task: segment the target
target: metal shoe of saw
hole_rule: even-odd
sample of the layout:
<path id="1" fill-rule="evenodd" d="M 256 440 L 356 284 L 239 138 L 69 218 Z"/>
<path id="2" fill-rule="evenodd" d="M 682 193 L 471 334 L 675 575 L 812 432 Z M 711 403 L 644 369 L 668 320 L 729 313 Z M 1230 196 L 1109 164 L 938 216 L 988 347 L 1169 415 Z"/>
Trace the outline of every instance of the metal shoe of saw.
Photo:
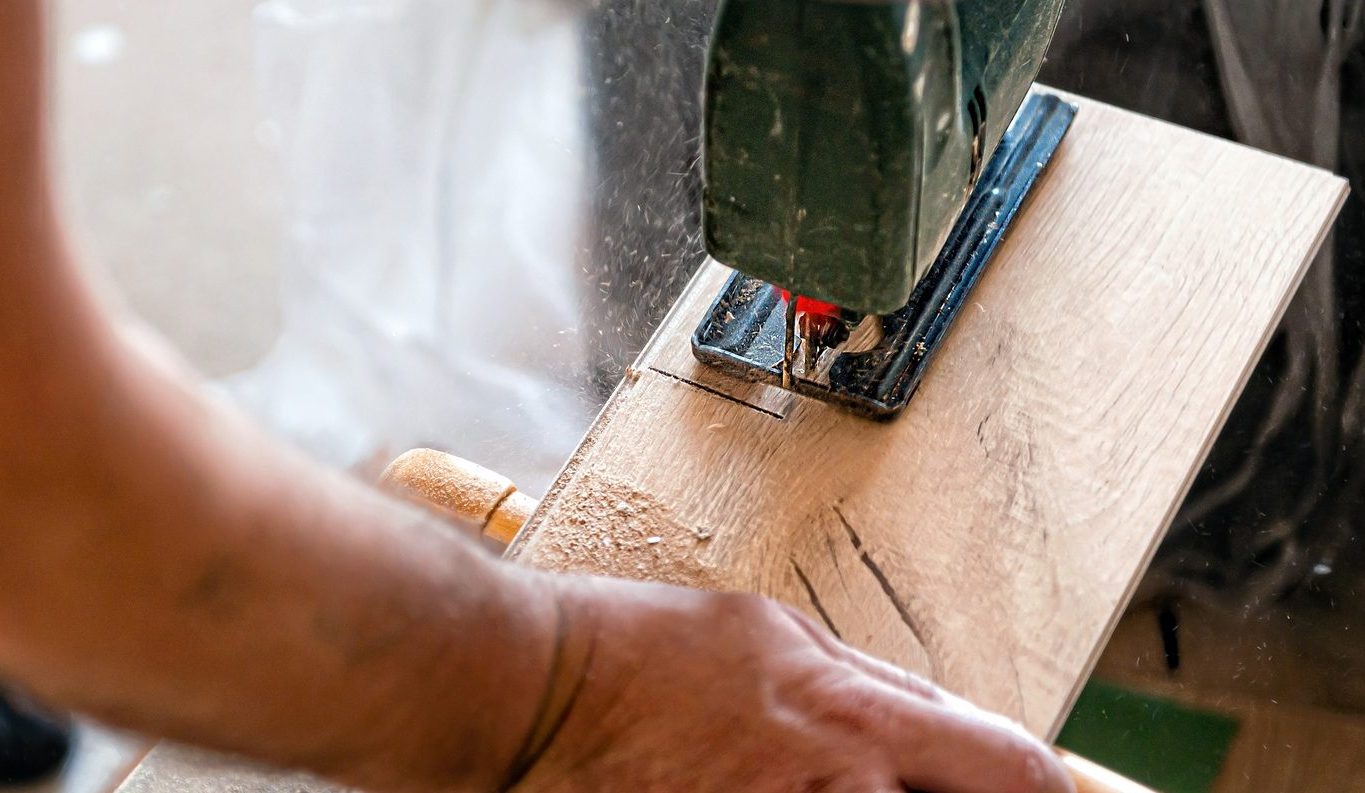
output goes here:
<path id="1" fill-rule="evenodd" d="M 1029 93 L 1060 15 L 1062 0 L 721 0 L 711 47 L 705 92 L 703 225 L 707 250 L 713 258 L 738 270 L 694 336 L 694 350 L 699 359 L 741 376 L 766 381 L 883 419 L 901 411 L 917 386 L 927 362 L 1069 126 L 1076 110 L 1056 97 Z"/>

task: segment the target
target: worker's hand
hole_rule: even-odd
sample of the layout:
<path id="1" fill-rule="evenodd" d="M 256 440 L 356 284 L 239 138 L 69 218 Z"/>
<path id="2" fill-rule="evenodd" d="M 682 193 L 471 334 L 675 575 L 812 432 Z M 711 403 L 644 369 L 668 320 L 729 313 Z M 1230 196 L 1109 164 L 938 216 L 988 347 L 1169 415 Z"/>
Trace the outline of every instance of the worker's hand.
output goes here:
<path id="1" fill-rule="evenodd" d="M 566 579 L 561 589 L 562 655 L 551 696 L 509 788 L 517 793 L 588 791 L 644 793 L 887 793 L 915 790 L 939 793 L 1063 793 L 1073 788 L 1061 766 L 1044 746 L 1002 718 L 989 715 L 911 675 L 848 648 L 797 611 L 754 596 L 712 594 L 614 581 Z"/>

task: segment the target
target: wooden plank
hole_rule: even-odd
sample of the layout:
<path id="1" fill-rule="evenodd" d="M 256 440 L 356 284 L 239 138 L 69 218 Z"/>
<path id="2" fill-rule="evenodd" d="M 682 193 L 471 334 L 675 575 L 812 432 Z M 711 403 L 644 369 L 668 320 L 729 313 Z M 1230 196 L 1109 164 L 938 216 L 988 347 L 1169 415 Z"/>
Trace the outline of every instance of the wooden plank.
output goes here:
<path id="1" fill-rule="evenodd" d="M 770 595 L 804 608 L 853 644 L 925 674 L 978 702 L 1016 717 L 1042 736 L 1053 735 L 1256 358 L 1345 196 L 1345 183 L 1330 174 L 1081 99 L 1076 125 L 904 418 L 880 425 L 762 386 L 740 383 L 694 364 L 687 339 L 727 272 L 716 264 L 701 272 L 604 411 L 512 551 L 518 561 L 550 569 L 599 573 Z M 131 792 L 183 790 L 195 765 L 170 758 L 175 774 L 141 774 Z M 296 790 L 299 785 L 260 778 L 234 790 Z"/>
<path id="2" fill-rule="evenodd" d="M 1242 793 L 1250 791 L 1292 791 L 1296 793 L 1322 793 L 1365 790 L 1365 715 L 1271 698 L 1226 692 L 1231 679 L 1215 679 L 1213 688 L 1203 688 L 1177 675 L 1165 680 L 1154 677 L 1140 682 L 1124 679 L 1119 686 L 1162 697 L 1196 709 L 1225 715 L 1237 721 L 1237 730 L 1213 787 L 1213 793 Z M 1095 677 L 1114 683 L 1101 666 Z M 1319 670 L 1319 678 L 1328 670 Z"/>
<path id="3" fill-rule="evenodd" d="M 689 336 L 729 271 L 713 263 L 698 276 L 615 397 L 517 545 L 513 557 L 538 567 L 659 580 L 703 588 L 754 591 L 803 607 L 854 645 L 928 676 L 969 698 L 1020 720 L 1039 735 L 1053 737 L 1255 361 L 1344 198 L 1344 183 L 1330 174 L 1089 101 L 1082 104 L 1075 126 L 904 417 L 892 424 L 872 423 L 766 386 L 740 383 L 701 367 L 690 355 Z"/>
<path id="4" fill-rule="evenodd" d="M 1223 701 L 1224 710 L 1240 718 L 1239 730 L 1212 793 L 1243 793 L 1247 791 L 1293 791 L 1297 793 L 1331 793 L 1365 789 L 1365 718 L 1311 708 L 1283 706 L 1270 701 L 1230 703 Z"/>
<path id="5" fill-rule="evenodd" d="M 1352 634 L 1350 608 L 1288 609 L 1272 604 L 1252 616 L 1224 614 L 1192 600 L 1179 603 L 1178 670 L 1169 669 L 1157 621 L 1157 609 L 1150 604 L 1128 610 L 1105 648 L 1094 674 L 1123 686 L 1173 696 L 1192 690 L 1202 695 L 1252 699 L 1365 714 L 1365 680 L 1358 674 L 1365 651 Z"/>
<path id="6" fill-rule="evenodd" d="M 117 793 L 220 793 L 225 790 L 234 793 L 343 793 L 345 789 L 333 786 L 303 774 L 286 774 L 246 763 L 241 760 L 195 749 L 162 743 L 150 754 L 119 788 Z"/>

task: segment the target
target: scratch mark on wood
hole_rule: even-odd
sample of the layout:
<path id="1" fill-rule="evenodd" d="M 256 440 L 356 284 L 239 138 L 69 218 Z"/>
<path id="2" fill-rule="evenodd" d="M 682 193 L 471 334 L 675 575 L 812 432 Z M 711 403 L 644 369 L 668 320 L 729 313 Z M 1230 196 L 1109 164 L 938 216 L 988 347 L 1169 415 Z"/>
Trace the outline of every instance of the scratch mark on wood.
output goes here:
<path id="1" fill-rule="evenodd" d="M 843 642 L 843 637 L 823 605 L 811 581 L 794 558 L 789 558 L 792 568 L 805 590 L 812 605 L 826 626 L 837 639 Z"/>
<path id="2" fill-rule="evenodd" d="M 920 645 L 928 652 L 930 646 L 917 622 L 889 579 L 877 563 L 873 560 L 865 549 L 861 538 L 837 505 L 832 508 L 845 529 L 855 550 L 864 566 L 868 569 L 894 607 L 903 622 Z M 931 655 L 931 661 L 937 662 Z"/>
<path id="3" fill-rule="evenodd" d="M 826 534 L 825 539 L 825 543 L 834 569 L 839 579 L 840 584 L 845 592 L 850 592 L 844 573 L 843 569 L 840 564 L 833 538 Z"/>
<path id="4" fill-rule="evenodd" d="M 1016 718 L 1022 723 L 1028 723 L 1026 698 L 1022 686 L 1020 674 L 1014 652 L 1007 655 L 1012 672 L 1016 693 L 1019 704 L 1019 712 Z"/>
<path id="5" fill-rule="evenodd" d="M 691 386 L 704 392 L 750 409 L 778 420 L 785 420 L 785 415 L 750 403 L 721 391 L 673 373 L 668 372 L 651 366 L 649 371 Z"/>

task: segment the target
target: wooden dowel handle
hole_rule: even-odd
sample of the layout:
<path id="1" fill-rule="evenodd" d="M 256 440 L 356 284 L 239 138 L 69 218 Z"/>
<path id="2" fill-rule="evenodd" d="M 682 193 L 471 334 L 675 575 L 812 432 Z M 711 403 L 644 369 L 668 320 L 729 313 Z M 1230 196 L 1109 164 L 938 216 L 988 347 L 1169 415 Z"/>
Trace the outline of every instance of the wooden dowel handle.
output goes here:
<path id="1" fill-rule="evenodd" d="M 1057 750 L 1058 754 L 1071 776 L 1078 793 L 1153 793 L 1151 789 L 1130 780 L 1092 762 L 1064 750 Z"/>
<path id="2" fill-rule="evenodd" d="M 483 536 L 505 545 L 510 543 L 538 505 L 537 500 L 519 492 L 508 478 L 454 455 L 427 449 L 417 449 L 400 456 L 382 474 L 381 481 L 387 488 L 423 501 L 479 528 Z M 1149 789 L 1068 752 L 1058 750 L 1058 754 L 1068 770 L 1079 793 L 1153 793 Z"/>
<path id="3" fill-rule="evenodd" d="M 385 488 L 435 507 L 464 523 L 474 526 L 481 535 L 505 546 L 509 544 L 537 507 L 537 500 L 518 491 L 511 479 L 469 461 L 446 453 L 428 449 L 418 449 L 407 452 L 392 462 L 381 476 L 381 483 Z"/>

